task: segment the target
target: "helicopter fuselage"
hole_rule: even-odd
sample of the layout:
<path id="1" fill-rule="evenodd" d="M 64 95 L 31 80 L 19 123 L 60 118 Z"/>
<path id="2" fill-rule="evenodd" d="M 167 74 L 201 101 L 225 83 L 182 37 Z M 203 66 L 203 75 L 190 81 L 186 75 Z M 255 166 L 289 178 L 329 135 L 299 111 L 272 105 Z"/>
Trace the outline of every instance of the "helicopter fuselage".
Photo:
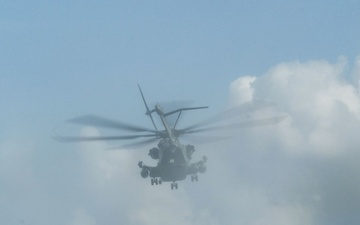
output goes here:
<path id="1" fill-rule="evenodd" d="M 157 185 L 163 182 L 173 182 L 170 187 L 173 189 L 177 189 L 177 181 L 185 180 L 188 175 L 191 175 L 191 181 L 197 181 L 198 179 L 197 172 L 204 173 L 206 169 L 205 163 L 207 159 L 204 156 L 202 160 L 195 163 L 190 163 L 192 153 L 195 151 L 192 145 L 179 145 L 175 150 L 173 149 L 167 148 L 166 143 L 169 143 L 167 139 L 163 139 L 158 144 L 159 148 L 153 148 L 149 150 L 149 155 L 154 159 L 158 160 L 157 166 L 147 166 L 140 162 L 139 163 L 139 167 L 143 169 L 141 171 L 141 175 L 144 179 L 150 176 L 152 185 L 156 184 Z"/>
<path id="2" fill-rule="evenodd" d="M 153 148 L 149 150 L 149 154 L 151 158 L 158 160 L 157 166 L 152 167 L 143 165 L 143 163 L 139 161 L 139 167 L 142 168 L 141 174 L 143 178 L 150 176 L 151 178 L 151 184 L 160 184 L 164 181 L 165 182 L 173 182 L 171 186 L 172 189 L 177 187 L 176 181 L 180 181 L 186 179 L 187 175 L 192 175 L 191 180 L 196 182 L 198 179 L 196 174 L 199 172 L 205 172 L 206 168 L 205 166 L 206 158 L 196 163 L 190 163 L 191 156 L 195 150 L 192 145 L 182 145 L 174 133 L 172 128 L 168 124 L 165 113 L 159 104 L 157 104 L 154 110 L 159 116 L 163 125 L 165 130 L 161 133 L 166 134 L 164 138 L 162 138 L 158 144 L 158 148 Z"/>

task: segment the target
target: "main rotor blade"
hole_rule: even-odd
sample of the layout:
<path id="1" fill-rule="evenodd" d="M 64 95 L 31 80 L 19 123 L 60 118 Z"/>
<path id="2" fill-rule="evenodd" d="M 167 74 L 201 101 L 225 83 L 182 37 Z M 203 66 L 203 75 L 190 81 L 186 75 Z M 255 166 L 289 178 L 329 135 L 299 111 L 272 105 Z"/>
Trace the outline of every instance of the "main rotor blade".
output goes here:
<path id="1" fill-rule="evenodd" d="M 139 138 L 146 137 L 156 137 L 156 135 L 154 134 L 146 134 L 142 135 L 135 135 L 117 136 L 108 136 L 90 137 L 85 137 L 67 136 L 62 136 L 54 137 L 55 140 L 62 142 L 82 142 L 101 141 L 122 140 L 126 140 Z"/>
<path id="2" fill-rule="evenodd" d="M 116 129 L 132 131 L 137 132 L 146 132 L 144 131 L 155 133 L 156 131 L 146 128 L 128 124 L 108 119 L 93 115 L 87 115 L 75 118 L 74 118 L 67 121 L 68 122 L 85 125 L 100 127 L 105 128 Z"/>
<path id="3" fill-rule="evenodd" d="M 254 112 L 261 109 L 275 106 L 275 104 L 270 102 L 260 101 L 253 101 L 255 102 L 245 103 L 227 110 L 201 122 L 197 123 L 186 128 L 183 130 L 190 130 L 204 126 L 219 122 L 228 120 L 245 114 L 248 113 Z"/>
<path id="4" fill-rule="evenodd" d="M 114 150 L 128 148 L 133 148 L 142 146 L 148 144 L 153 143 L 159 139 L 160 138 L 152 138 L 150 139 L 149 139 L 133 143 L 131 143 L 115 147 L 107 148 L 107 150 Z"/>
<path id="5" fill-rule="evenodd" d="M 145 99 L 145 98 L 141 89 L 140 85 L 138 83 L 138 87 L 140 91 L 143 101 L 147 111 L 146 114 L 147 115 L 149 116 L 156 131 L 158 130 L 155 123 L 153 118 L 152 116 L 152 112 L 150 111 Z"/>
<path id="6" fill-rule="evenodd" d="M 191 143 L 198 144 L 206 144 L 218 142 L 227 140 L 235 138 L 236 137 L 230 136 L 204 136 L 200 135 L 202 136 L 187 136 L 182 139 L 184 139 L 191 142 Z"/>
<path id="7" fill-rule="evenodd" d="M 284 115 L 286 116 L 280 116 L 269 118 L 257 120 L 241 122 L 225 125 L 211 127 L 198 129 L 184 130 L 180 130 L 178 131 L 180 135 L 182 134 L 186 134 L 203 132 L 217 130 L 223 130 L 236 129 L 249 127 L 253 127 L 271 125 L 276 124 L 280 122 L 286 118 L 288 116 Z"/>

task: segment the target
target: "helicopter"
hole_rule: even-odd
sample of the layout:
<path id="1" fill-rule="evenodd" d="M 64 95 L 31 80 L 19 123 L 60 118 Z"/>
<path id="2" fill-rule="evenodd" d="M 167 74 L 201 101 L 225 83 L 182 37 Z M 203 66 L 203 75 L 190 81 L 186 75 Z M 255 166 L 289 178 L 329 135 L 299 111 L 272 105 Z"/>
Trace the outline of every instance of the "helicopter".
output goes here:
<path id="1" fill-rule="evenodd" d="M 208 127 L 202 128 L 202 127 L 233 116 L 233 114 L 238 114 L 239 110 L 230 110 L 215 116 L 207 120 L 195 124 L 182 129 L 177 129 L 176 127 L 183 111 L 205 109 L 209 106 L 193 107 L 184 107 L 166 112 L 158 102 L 151 111 L 146 101 L 140 85 L 138 86 L 141 96 L 146 109 L 145 115 L 149 116 L 153 125 L 153 129 L 133 125 L 93 115 L 80 116 L 67 121 L 72 123 L 97 127 L 123 130 L 133 132 L 140 133 L 133 135 L 107 136 L 93 137 L 58 136 L 53 138 L 59 141 L 64 142 L 85 142 L 98 141 L 121 140 L 131 140 L 141 138 L 145 138 L 145 140 L 132 144 L 135 146 L 142 144 L 149 144 L 158 141 L 157 146 L 150 149 L 148 154 L 152 159 L 157 161 L 157 165 L 153 166 L 146 165 L 141 161 L 139 161 L 140 174 L 142 178 L 146 178 L 150 177 L 151 185 L 160 185 L 164 182 L 171 182 L 171 189 L 178 189 L 178 181 L 185 180 L 189 175 L 192 182 L 197 182 L 199 173 L 204 174 L 207 169 L 206 165 L 207 157 L 203 155 L 201 160 L 192 163 L 192 156 L 195 151 L 194 145 L 188 144 L 183 144 L 179 141 L 179 137 L 188 134 L 221 129 L 232 129 L 242 127 L 264 125 L 277 123 L 284 119 L 284 116 L 280 116 L 259 120 L 247 122 L 234 123 L 227 125 Z M 163 129 L 159 130 L 154 120 L 154 113 L 160 118 Z M 169 124 L 168 117 L 172 115 L 178 115 L 173 126 Z M 270 105 L 268 104 L 252 107 L 253 111 Z"/>

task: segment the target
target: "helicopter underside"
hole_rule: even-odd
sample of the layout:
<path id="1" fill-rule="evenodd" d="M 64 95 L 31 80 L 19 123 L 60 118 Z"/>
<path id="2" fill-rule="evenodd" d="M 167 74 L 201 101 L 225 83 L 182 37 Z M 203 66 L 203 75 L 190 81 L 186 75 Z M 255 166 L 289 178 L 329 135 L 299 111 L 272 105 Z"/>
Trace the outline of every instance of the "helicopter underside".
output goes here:
<path id="1" fill-rule="evenodd" d="M 167 182 L 173 182 L 178 181 L 185 180 L 188 173 L 188 169 L 186 165 L 187 164 L 170 164 L 165 166 L 161 165 L 156 167 L 151 168 L 149 176 L 155 178 L 160 178 L 162 181 Z"/>
<path id="2" fill-rule="evenodd" d="M 189 165 L 187 164 L 179 164 L 171 163 L 164 165 L 159 165 L 154 167 L 148 166 L 143 165 L 142 162 L 139 162 L 139 167 L 142 168 L 141 172 L 141 176 L 144 178 L 151 177 L 151 183 L 152 185 L 156 184 L 157 185 L 163 182 L 172 182 L 171 187 L 173 189 L 177 189 L 178 186 L 176 182 L 179 181 L 185 180 L 188 175 L 191 175 L 191 181 L 198 181 L 198 177 L 197 172 L 204 173 L 206 169 L 205 164 L 206 159 Z"/>

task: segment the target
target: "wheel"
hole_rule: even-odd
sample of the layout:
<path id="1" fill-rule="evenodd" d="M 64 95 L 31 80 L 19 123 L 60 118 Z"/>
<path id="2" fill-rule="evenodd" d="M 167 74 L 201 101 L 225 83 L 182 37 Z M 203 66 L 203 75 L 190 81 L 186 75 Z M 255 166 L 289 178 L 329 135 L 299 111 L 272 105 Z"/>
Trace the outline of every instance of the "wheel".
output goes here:
<path id="1" fill-rule="evenodd" d="M 171 189 L 173 190 L 174 189 L 178 189 L 178 184 L 174 182 L 172 183 L 171 184 Z"/>
<path id="2" fill-rule="evenodd" d="M 196 175 L 198 174 L 194 175 L 194 179 L 197 183 L 198 181 L 198 175 Z"/>
<path id="3" fill-rule="evenodd" d="M 163 184 L 162 183 L 162 180 L 160 178 L 158 181 L 159 185 Z"/>
<path id="4" fill-rule="evenodd" d="M 151 185 L 154 185 L 154 180 L 155 179 L 151 178 Z"/>

